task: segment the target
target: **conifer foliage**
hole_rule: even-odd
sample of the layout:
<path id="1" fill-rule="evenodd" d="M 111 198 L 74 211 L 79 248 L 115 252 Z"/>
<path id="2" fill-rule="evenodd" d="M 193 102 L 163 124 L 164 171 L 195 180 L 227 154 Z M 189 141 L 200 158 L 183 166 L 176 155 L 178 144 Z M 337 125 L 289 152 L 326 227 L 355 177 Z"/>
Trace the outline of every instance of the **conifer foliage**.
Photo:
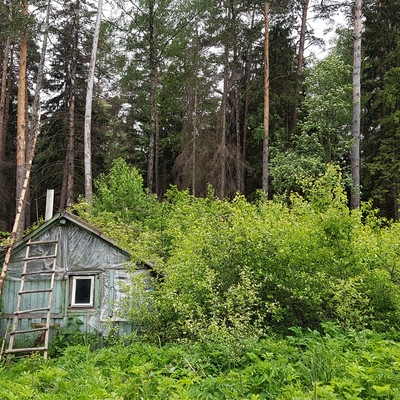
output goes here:
<path id="1" fill-rule="evenodd" d="M 326 171 L 326 162 L 341 166 L 348 181 L 349 198 L 359 194 L 361 200 L 372 199 L 383 215 L 397 220 L 399 190 L 397 144 L 398 35 L 396 1 L 365 1 L 319 2 L 312 0 L 269 1 L 220 0 L 212 4 L 202 0 L 114 0 L 105 5 L 99 31 L 94 35 L 99 2 L 87 0 L 75 0 L 62 3 L 55 2 L 49 20 L 50 27 L 42 93 L 40 134 L 27 203 L 26 226 L 44 212 L 44 194 L 49 187 L 55 189 L 57 210 L 69 208 L 85 190 L 85 168 L 87 198 L 90 191 L 89 175 L 96 176 L 110 169 L 115 159 L 122 157 L 142 173 L 149 193 L 161 200 L 172 183 L 198 196 L 207 196 L 210 183 L 220 199 L 233 198 L 237 192 L 252 196 L 262 187 L 272 197 L 299 188 L 298 179 Z M 31 143 L 29 136 L 23 141 L 23 127 L 35 125 L 34 86 L 39 69 L 39 47 L 44 34 L 46 1 L 12 1 L 1 4 L 0 43 L 0 93 L 0 228 L 7 231 L 11 227 L 25 162 Z M 365 24 L 361 59 L 361 93 L 361 104 L 357 99 L 357 131 L 352 141 L 349 114 L 353 108 L 348 96 L 352 69 L 359 71 L 359 65 L 353 65 L 353 45 L 349 31 L 359 19 Z M 346 26 L 336 33 L 336 41 L 324 57 L 311 57 L 309 47 L 324 42 L 312 28 L 312 20 L 331 21 L 338 11 L 349 17 Z M 91 127 L 90 142 L 84 138 L 85 99 L 92 99 L 91 116 L 86 112 Z M 96 63 L 90 67 L 94 39 L 98 36 Z M 84 146 L 92 161 L 84 163 Z M 89 68 L 93 82 L 88 93 Z M 266 4 L 268 8 L 268 28 L 266 24 Z M 360 154 L 361 159 L 355 163 L 355 154 Z M 26 74 L 26 88 L 22 85 Z"/>

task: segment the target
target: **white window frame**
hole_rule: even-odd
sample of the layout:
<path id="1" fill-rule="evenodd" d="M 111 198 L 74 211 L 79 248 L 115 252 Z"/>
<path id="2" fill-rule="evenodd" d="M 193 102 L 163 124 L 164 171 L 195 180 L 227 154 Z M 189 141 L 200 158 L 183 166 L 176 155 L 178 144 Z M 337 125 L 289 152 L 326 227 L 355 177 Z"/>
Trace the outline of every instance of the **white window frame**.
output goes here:
<path id="1" fill-rule="evenodd" d="M 71 307 L 93 307 L 94 303 L 94 292 L 95 280 L 94 282 L 95 276 L 93 275 L 88 276 L 84 275 L 79 275 L 75 276 L 72 276 L 72 290 L 71 303 Z M 77 280 L 81 280 L 83 279 L 88 280 L 89 278 L 91 282 L 90 293 L 90 302 L 88 303 L 77 303 L 75 302 L 76 294 L 76 284 Z"/>

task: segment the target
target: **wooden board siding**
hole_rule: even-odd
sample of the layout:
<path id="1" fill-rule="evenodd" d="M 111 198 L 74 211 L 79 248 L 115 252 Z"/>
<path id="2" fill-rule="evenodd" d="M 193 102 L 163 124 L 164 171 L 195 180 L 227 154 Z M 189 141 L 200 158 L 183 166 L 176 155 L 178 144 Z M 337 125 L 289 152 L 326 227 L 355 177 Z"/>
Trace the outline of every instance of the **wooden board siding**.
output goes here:
<path id="1" fill-rule="evenodd" d="M 44 241 L 53 240 L 59 234 L 59 245 L 56 266 L 57 271 L 51 310 L 51 324 L 59 324 L 63 326 L 72 317 L 83 321 L 79 328 L 84 332 L 108 332 L 107 326 L 112 318 L 119 327 L 120 334 L 131 332 L 130 324 L 122 320 L 118 321 L 113 310 L 109 308 L 115 299 L 114 282 L 109 282 L 110 277 L 114 278 L 114 269 L 124 269 L 124 263 L 130 260 L 129 254 L 117 246 L 100 232 L 75 216 L 67 214 L 63 214 L 58 217 L 54 217 L 49 221 L 25 237 L 15 248 L 12 255 L 8 273 L 3 291 L 3 317 L 0 322 L 0 339 L 4 333 L 7 323 L 7 318 L 15 312 L 20 288 L 20 280 L 25 254 L 26 244 L 30 237 L 33 241 Z M 93 308 L 88 309 L 70 306 L 71 302 L 72 276 L 89 275 L 94 276 L 95 295 L 93 304 Z M 21 310 L 47 307 L 48 293 L 23 294 Z M 49 289 L 51 275 L 42 275 L 27 276 L 24 290 Z M 23 314 L 18 329 L 23 330 L 27 329 L 34 323 L 45 323 L 45 311 L 38 311 L 37 313 Z M 51 260 L 41 260 L 29 261 L 29 270 L 34 271 L 46 269 L 50 270 L 52 266 Z M 32 248 L 32 256 L 40 256 L 53 253 L 54 247 L 44 243 L 37 248 Z M 51 328 L 52 335 L 56 332 L 56 328 Z"/>
<path id="2" fill-rule="evenodd" d="M 3 292 L 3 317 L 0 329 L 1 333 L 5 332 L 7 321 L 10 316 L 12 317 L 15 311 L 18 298 L 17 294 L 20 287 L 20 280 L 6 280 Z M 62 281 L 56 281 L 54 287 L 54 292 L 51 313 L 51 324 L 60 324 L 65 316 L 62 312 L 62 308 L 64 295 L 64 286 Z M 23 294 L 21 309 L 28 309 L 46 307 L 48 300 L 48 293 Z M 18 328 L 22 330 L 29 329 L 33 323 L 45 323 L 46 319 L 46 315 L 43 311 L 36 313 L 31 313 L 26 315 L 22 315 L 19 323 Z M 30 280 L 25 283 L 25 290 L 31 290 L 48 288 L 50 285 L 50 280 Z"/>

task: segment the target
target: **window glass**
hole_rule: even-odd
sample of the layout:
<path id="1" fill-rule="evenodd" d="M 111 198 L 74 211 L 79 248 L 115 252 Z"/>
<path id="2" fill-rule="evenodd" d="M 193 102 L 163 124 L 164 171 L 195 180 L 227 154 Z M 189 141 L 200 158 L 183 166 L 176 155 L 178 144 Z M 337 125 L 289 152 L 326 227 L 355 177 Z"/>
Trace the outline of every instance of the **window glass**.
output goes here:
<path id="1" fill-rule="evenodd" d="M 78 277 L 76 276 L 72 278 L 72 291 L 71 306 L 87 306 L 92 307 L 93 305 L 94 277 L 92 276 L 84 276 Z"/>

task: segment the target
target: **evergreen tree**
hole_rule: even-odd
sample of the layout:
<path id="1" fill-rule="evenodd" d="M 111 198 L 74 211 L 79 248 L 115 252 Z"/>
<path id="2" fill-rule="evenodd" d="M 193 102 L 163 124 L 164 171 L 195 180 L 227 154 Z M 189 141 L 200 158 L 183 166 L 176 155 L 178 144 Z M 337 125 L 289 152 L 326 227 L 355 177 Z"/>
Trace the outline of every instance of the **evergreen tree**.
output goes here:
<path id="1" fill-rule="evenodd" d="M 365 3 L 365 30 L 363 39 L 364 55 L 363 79 L 362 84 L 363 96 L 365 96 L 362 128 L 363 140 L 362 148 L 363 152 L 363 163 L 362 178 L 364 199 L 372 198 L 376 206 L 380 208 L 383 215 L 391 218 L 398 219 L 399 197 L 399 179 L 400 153 L 398 152 L 399 132 L 398 106 L 400 98 L 399 69 L 400 16 L 398 12 L 400 1 L 396 0 L 380 0 L 376 2 L 369 1 Z"/>

